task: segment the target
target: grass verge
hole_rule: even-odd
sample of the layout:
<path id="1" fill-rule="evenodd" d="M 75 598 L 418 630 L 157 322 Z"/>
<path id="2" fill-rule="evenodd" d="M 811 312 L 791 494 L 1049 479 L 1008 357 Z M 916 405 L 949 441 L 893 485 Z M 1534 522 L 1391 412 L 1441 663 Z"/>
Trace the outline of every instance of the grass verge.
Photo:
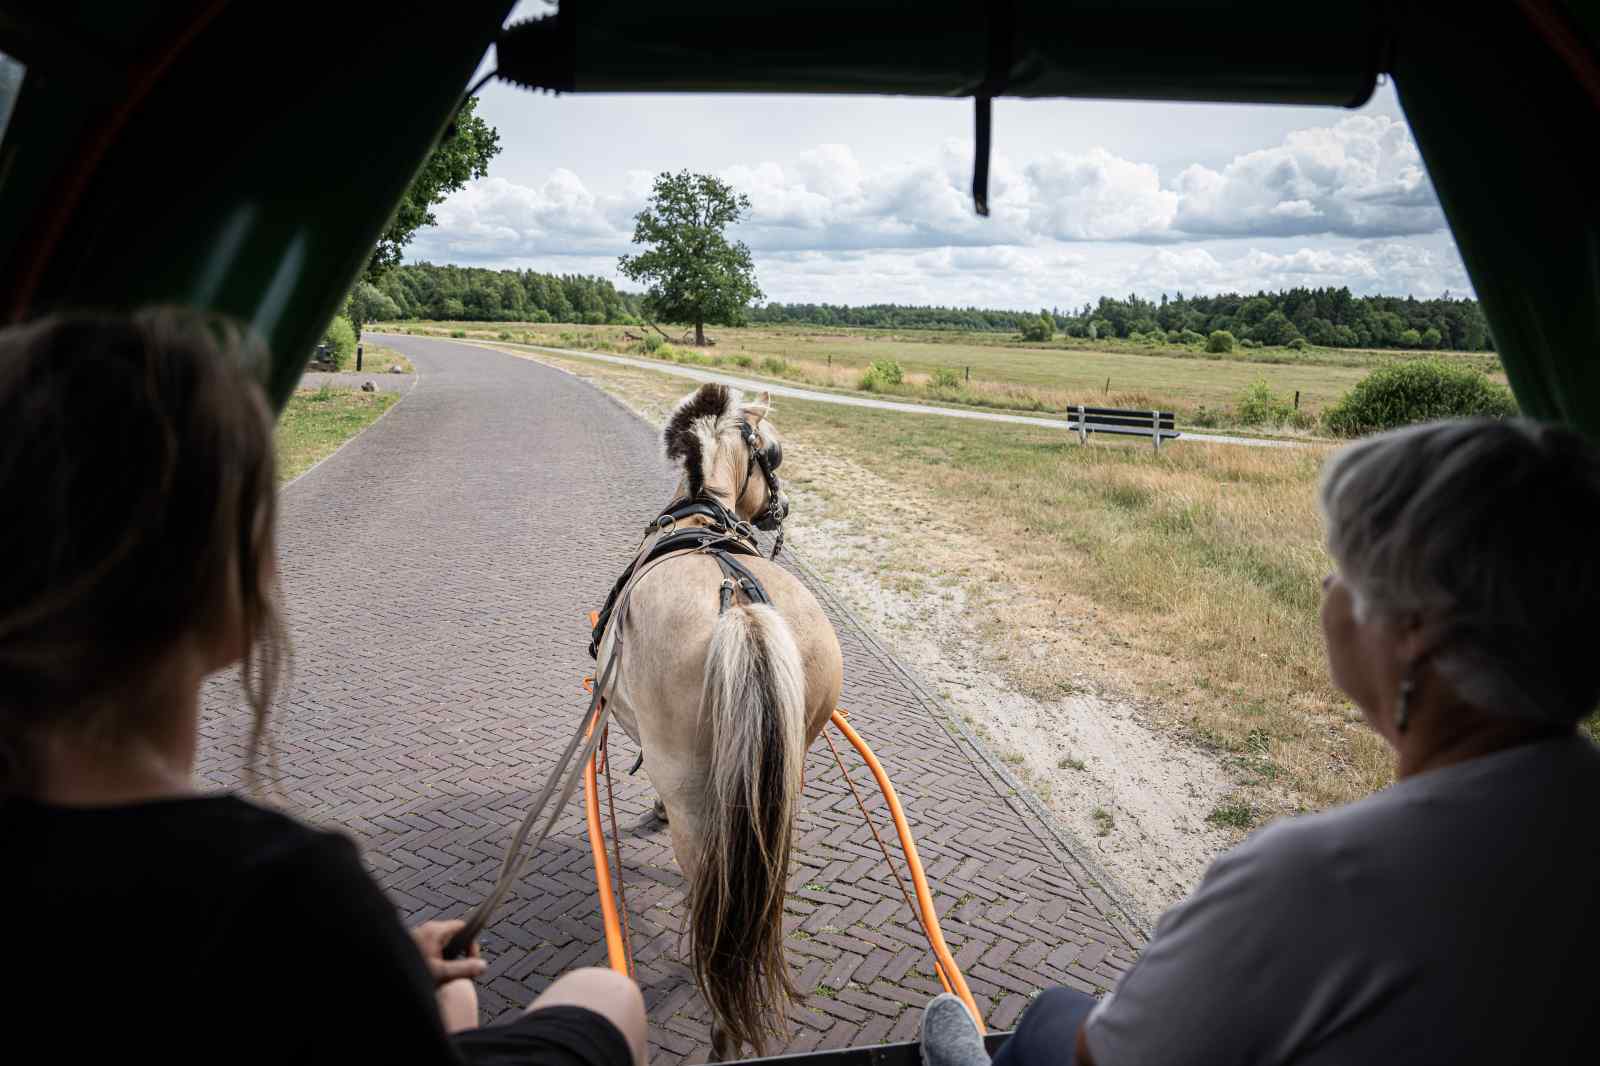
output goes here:
<path id="1" fill-rule="evenodd" d="M 363 360 L 362 373 L 390 373 L 395 367 L 402 373 L 415 373 L 414 367 L 404 355 L 388 347 L 368 341 L 363 341 Z M 355 371 L 352 363 L 351 372 Z"/>
<path id="2" fill-rule="evenodd" d="M 400 397 L 383 391 L 368 393 L 353 389 L 340 389 L 325 386 L 315 389 L 299 389 L 290 398 L 280 416 L 275 435 L 279 483 L 291 480 L 331 454 L 382 415 Z"/>

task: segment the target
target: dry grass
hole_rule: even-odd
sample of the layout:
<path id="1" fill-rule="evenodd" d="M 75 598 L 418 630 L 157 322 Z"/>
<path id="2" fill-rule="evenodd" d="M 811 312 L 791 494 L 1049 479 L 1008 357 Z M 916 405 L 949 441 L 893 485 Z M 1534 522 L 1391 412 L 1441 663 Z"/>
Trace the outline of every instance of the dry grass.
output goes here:
<path id="1" fill-rule="evenodd" d="M 1417 354 L 1329 349 L 1242 349 L 1223 357 L 1184 347 L 1138 345 L 1123 341 L 1062 340 L 1049 345 L 1026 345 L 995 334 L 929 332 L 831 331 L 820 329 L 719 329 L 717 347 L 702 349 L 673 344 L 677 361 L 721 368 L 744 375 L 856 392 L 866 367 L 875 360 L 894 360 L 903 366 L 906 381 L 881 391 L 908 400 L 1023 411 L 1062 411 L 1074 403 L 1176 410 L 1181 421 L 1210 426 L 1234 426 L 1231 410 L 1247 387 L 1260 378 L 1288 403 L 1299 393 L 1303 433 L 1322 409 L 1338 399 L 1372 368 Z M 391 328 L 425 334 L 642 355 L 640 342 L 628 339 L 648 331 L 643 327 L 507 323 L 400 323 Z M 1434 353 L 1496 372 L 1498 365 L 1492 353 Z M 930 379 L 941 370 L 959 375 L 960 385 L 935 387 Z"/>
<path id="2" fill-rule="evenodd" d="M 1327 567 L 1314 500 L 1316 478 L 1328 448 L 1254 449 L 1180 441 L 1156 454 L 1145 444 L 1097 441 L 1085 447 L 1059 433 L 784 400 L 779 423 L 791 445 L 785 476 L 804 484 L 826 456 L 842 457 L 896 487 L 897 500 L 859 499 L 820 483 L 805 484 L 835 509 L 834 517 L 885 539 L 880 557 L 889 562 L 906 551 L 933 554 L 952 526 L 999 549 L 1001 565 L 951 566 L 949 580 L 962 582 L 985 617 L 983 639 L 1019 690 L 1043 700 L 1075 691 L 1088 667 L 1097 684 L 1137 699 L 1153 721 L 1216 752 L 1236 774 L 1239 788 L 1216 823 L 1240 829 L 1275 813 L 1326 806 L 1364 796 L 1390 780 L 1388 751 L 1327 678 L 1318 622 L 1319 582 Z M 658 412 L 684 392 L 684 383 L 661 375 L 540 356 L 578 371 L 642 410 Z M 929 515 L 925 524 L 882 519 L 907 512 Z M 890 588 L 901 575 L 887 570 L 876 577 Z"/>
<path id="3" fill-rule="evenodd" d="M 388 347 L 368 341 L 363 341 L 362 373 L 388 373 L 396 367 L 403 373 L 414 373 L 414 367 L 404 355 Z"/>

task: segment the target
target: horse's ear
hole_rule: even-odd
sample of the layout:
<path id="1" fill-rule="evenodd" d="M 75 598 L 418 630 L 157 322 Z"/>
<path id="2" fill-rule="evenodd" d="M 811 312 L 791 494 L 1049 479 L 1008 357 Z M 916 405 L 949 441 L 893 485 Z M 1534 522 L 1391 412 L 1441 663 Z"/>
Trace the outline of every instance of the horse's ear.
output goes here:
<path id="1" fill-rule="evenodd" d="M 769 392 L 764 389 L 753 402 L 745 404 L 742 408 L 742 412 L 753 429 L 757 424 L 769 414 L 771 405 Z"/>

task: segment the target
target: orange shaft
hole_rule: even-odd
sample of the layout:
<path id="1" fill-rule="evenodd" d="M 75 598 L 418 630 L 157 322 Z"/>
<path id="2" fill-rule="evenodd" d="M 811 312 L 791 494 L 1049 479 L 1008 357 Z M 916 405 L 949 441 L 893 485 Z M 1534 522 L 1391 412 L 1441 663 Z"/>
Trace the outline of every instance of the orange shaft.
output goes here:
<path id="1" fill-rule="evenodd" d="M 595 760 L 592 755 L 584 770 L 585 806 L 589 837 L 594 861 L 596 880 L 609 964 L 611 968 L 624 975 L 628 974 L 626 953 L 612 883 L 599 809 Z"/>
<path id="2" fill-rule="evenodd" d="M 966 1004 L 980 1032 L 987 1033 L 983 1018 L 967 985 L 944 940 L 932 898 L 911 832 L 892 784 L 882 766 L 866 743 L 837 710 L 832 713 L 832 722 L 857 750 L 872 772 L 883 794 L 893 819 L 913 882 L 924 929 L 939 966 L 941 981 Z"/>

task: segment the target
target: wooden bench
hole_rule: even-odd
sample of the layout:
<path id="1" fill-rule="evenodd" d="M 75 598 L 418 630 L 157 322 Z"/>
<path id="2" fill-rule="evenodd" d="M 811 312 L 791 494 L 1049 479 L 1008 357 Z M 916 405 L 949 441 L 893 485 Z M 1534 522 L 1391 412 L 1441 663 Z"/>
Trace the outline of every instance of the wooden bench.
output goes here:
<path id="1" fill-rule="evenodd" d="M 1151 437 L 1154 448 L 1158 451 L 1163 440 L 1176 438 L 1181 435 L 1175 428 L 1175 413 L 1170 411 L 1148 410 L 1128 410 L 1076 405 L 1067 411 L 1067 427 L 1077 432 L 1081 443 L 1087 443 L 1089 434 L 1094 432 Z"/>

